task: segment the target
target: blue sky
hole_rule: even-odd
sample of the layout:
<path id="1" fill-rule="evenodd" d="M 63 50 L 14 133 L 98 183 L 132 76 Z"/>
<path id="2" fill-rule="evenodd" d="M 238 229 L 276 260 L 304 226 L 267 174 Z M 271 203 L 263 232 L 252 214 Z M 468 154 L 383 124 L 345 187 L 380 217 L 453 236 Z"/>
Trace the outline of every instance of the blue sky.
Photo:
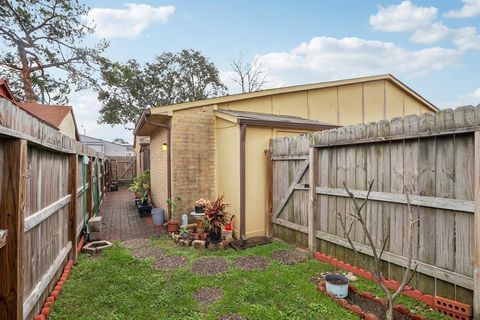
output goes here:
<path id="1" fill-rule="evenodd" d="M 241 53 L 262 63 L 269 71 L 268 87 L 323 81 L 383 73 L 392 73 L 423 96 L 440 107 L 451 107 L 463 104 L 476 104 L 480 102 L 480 63 L 478 57 L 480 50 L 480 0 L 424 1 L 272 1 L 214 1 L 200 0 L 127 2 L 104 0 L 102 1 L 84 1 L 91 9 L 89 16 L 97 23 L 97 38 L 104 37 L 112 43 L 106 54 L 111 58 L 122 62 L 132 57 L 144 63 L 164 51 L 177 51 L 184 48 L 193 48 L 201 51 L 217 65 L 225 81 L 231 88 L 230 93 L 238 92 L 229 79 L 229 60 Z M 95 123 L 99 105 L 93 92 L 83 92 L 70 97 L 75 110 L 78 124 L 85 127 L 87 134 L 110 139 L 121 137 L 131 141 L 131 133 L 119 127 L 100 126 Z"/>

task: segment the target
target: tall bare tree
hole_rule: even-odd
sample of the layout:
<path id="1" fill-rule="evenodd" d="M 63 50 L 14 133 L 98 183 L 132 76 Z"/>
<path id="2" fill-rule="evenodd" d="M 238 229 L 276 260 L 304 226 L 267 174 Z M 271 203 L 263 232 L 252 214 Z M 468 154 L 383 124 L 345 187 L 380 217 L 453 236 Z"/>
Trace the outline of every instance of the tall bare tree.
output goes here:
<path id="1" fill-rule="evenodd" d="M 251 61 L 247 61 L 244 54 L 240 53 L 238 57 L 230 61 L 230 65 L 232 69 L 234 75 L 229 78 L 240 86 L 242 93 L 253 92 L 261 90 L 266 83 L 267 82 L 268 72 L 260 62 L 255 59 Z"/>
<path id="2" fill-rule="evenodd" d="M 3 39 L 6 49 L 0 55 L 0 72 L 4 75 L 8 75 L 15 93 L 29 102 L 40 100 L 47 102 L 51 100 L 60 103 L 67 102 L 67 95 L 70 91 L 70 85 L 74 85 L 78 89 L 89 87 L 94 81 L 92 76 L 97 57 L 103 52 L 108 45 L 107 41 L 101 41 L 93 46 L 82 46 L 82 42 L 87 35 L 93 33 L 94 29 L 85 18 L 89 9 L 77 0 L 0 0 L 0 35 Z"/>
<path id="3" fill-rule="evenodd" d="M 374 181 L 368 181 L 368 190 L 365 199 L 361 201 L 350 191 L 344 182 L 343 184 L 344 188 L 352 200 L 352 204 L 353 213 L 345 213 L 337 212 L 341 226 L 350 245 L 355 255 L 361 262 L 364 268 L 368 270 L 373 276 L 378 286 L 384 291 L 387 298 L 386 315 L 387 320 L 393 320 L 393 304 L 395 299 L 402 293 L 406 286 L 411 280 L 417 268 L 417 264 L 413 267 L 413 247 L 415 242 L 413 240 L 414 227 L 418 224 L 421 218 L 415 218 L 413 214 L 407 188 L 403 187 L 406 196 L 409 221 L 409 226 L 407 230 L 406 240 L 407 250 L 406 256 L 407 260 L 407 264 L 402 281 L 398 289 L 393 293 L 384 285 L 381 268 L 381 259 L 385 249 L 386 244 L 388 240 L 388 235 L 384 240 L 381 250 L 379 251 L 376 247 L 370 232 L 367 227 L 365 219 L 362 215 L 362 211 L 368 202 Z M 350 234 L 355 223 L 359 223 L 366 237 L 367 243 L 372 250 L 374 261 L 372 269 L 360 255 L 355 245 L 351 239 Z M 347 214 L 352 218 L 347 226 Z"/>

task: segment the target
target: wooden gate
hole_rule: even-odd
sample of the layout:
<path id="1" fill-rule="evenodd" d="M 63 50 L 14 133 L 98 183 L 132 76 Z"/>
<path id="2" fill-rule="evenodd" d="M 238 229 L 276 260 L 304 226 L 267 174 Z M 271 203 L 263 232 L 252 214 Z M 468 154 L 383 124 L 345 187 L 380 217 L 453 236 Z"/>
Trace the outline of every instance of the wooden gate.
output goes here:
<path id="1" fill-rule="evenodd" d="M 108 157 L 107 168 L 107 173 L 109 180 L 109 182 L 113 181 L 121 183 L 126 183 L 131 182 L 136 175 L 136 156 L 114 156 L 112 157 Z"/>

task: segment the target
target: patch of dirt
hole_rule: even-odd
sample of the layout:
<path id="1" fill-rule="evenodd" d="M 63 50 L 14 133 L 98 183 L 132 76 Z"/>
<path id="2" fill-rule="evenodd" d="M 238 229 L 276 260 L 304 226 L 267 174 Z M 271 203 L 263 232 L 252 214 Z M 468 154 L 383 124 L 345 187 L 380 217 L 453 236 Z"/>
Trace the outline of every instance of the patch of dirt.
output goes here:
<path id="1" fill-rule="evenodd" d="M 276 260 L 283 263 L 284 264 L 288 265 L 292 265 L 300 263 L 306 260 L 306 255 L 302 252 L 298 250 L 277 250 L 272 253 L 272 259 Z"/>
<path id="2" fill-rule="evenodd" d="M 210 304 L 215 302 L 223 298 L 223 291 L 221 288 L 215 287 L 205 287 L 199 289 L 195 291 L 194 296 L 197 302 L 201 303 Z"/>
<path id="3" fill-rule="evenodd" d="M 246 271 L 257 270 L 263 270 L 267 267 L 269 263 L 267 259 L 263 257 L 259 256 L 251 255 L 246 255 L 248 256 L 243 256 L 237 257 L 234 261 L 234 265 L 239 268 Z"/>
<path id="4" fill-rule="evenodd" d="M 229 266 L 227 260 L 223 258 L 215 257 L 206 258 L 195 261 L 192 267 L 192 272 L 202 275 L 211 275 L 226 272 Z"/>
<path id="5" fill-rule="evenodd" d="M 381 304 L 375 302 L 369 299 L 361 297 L 357 294 L 349 294 L 345 299 L 351 304 L 360 306 L 366 313 L 371 313 L 377 316 L 378 320 L 386 320 L 385 307 Z M 395 311 L 394 312 L 394 320 L 409 320 L 412 318 L 408 316 Z"/>
<path id="6" fill-rule="evenodd" d="M 164 250 L 160 248 L 156 247 L 141 247 L 137 248 L 132 248 L 132 256 L 133 256 L 138 259 L 144 259 L 152 257 L 152 258 L 156 258 L 161 256 L 164 255 Z"/>
<path id="7" fill-rule="evenodd" d="M 151 245 L 151 241 L 148 239 L 129 239 L 131 240 L 126 240 L 121 243 L 125 248 L 132 249 L 139 248 Z"/>
<path id="8" fill-rule="evenodd" d="M 230 315 L 226 316 L 223 316 L 217 319 L 220 320 L 246 320 L 246 318 L 242 316 L 238 315 Z"/>
<path id="9" fill-rule="evenodd" d="M 160 270 L 170 269 L 174 269 L 182 267 L 187 264 L 188 260 L 185 257 L 181 256 L 173 255 L 169 255 L 171 256 L 167 256 L 161 257 L 155 260 L 153 265 L 155 269 Z"/>

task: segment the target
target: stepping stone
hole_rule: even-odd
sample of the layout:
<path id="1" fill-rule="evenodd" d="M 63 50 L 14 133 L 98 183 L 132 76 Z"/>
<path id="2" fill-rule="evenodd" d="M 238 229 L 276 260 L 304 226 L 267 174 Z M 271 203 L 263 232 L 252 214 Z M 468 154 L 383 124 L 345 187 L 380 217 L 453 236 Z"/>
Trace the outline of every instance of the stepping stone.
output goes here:
<path id="1" fill-rule="evenodd" d="M 205 245 L 206 241 L 202 240 L 195 240 L 192 242 L 192 246 L 195 248 L 205 248 Z"/>
<path id="2" fill-rule="evenodd" d="M 179 244 L 183 246 L 188 246 L 186 247 L 190 246 L 192 241 L 188 239 L 180 239 L 179 242 Z"/>

